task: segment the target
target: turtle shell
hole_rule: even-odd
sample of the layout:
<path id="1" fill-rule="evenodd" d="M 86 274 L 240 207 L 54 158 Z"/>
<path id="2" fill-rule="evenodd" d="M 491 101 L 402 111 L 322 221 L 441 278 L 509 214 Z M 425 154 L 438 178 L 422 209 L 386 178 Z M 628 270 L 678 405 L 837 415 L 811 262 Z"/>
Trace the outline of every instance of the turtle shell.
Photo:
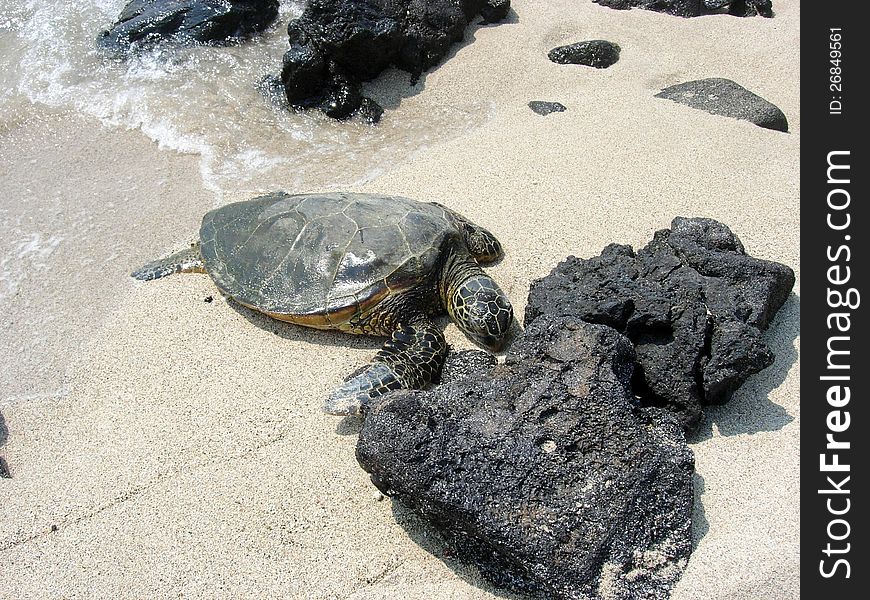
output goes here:
<path id="1" fill-rule="evenodd" d="M 444 249 L 459 240 L 460 234 L 441 207 L 400 197 L 347 193 L 302 194 L 273 193 L 248 201 L 229 204 L 205 214 L 200 231 L 201 252 L 207 271 L 221 290 L 243 304 L 278 318 L 317 327 L 333 327 L 343 323 L 389 296 L 426 281 L 438 264 Z"/>

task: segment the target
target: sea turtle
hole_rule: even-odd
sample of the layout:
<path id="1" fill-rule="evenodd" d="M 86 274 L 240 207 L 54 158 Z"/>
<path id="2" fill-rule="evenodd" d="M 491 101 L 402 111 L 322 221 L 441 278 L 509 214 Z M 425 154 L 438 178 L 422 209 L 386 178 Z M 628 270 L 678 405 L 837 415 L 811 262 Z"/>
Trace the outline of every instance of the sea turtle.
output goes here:
<path id="1" fill-rule="evenodd" d="M 277 192 L 211 210 L 203 217 L 199 242 L 176 254 L 148 263 L 131 274 L 137 279 L 150 280 L 178 272 L 207 272 L 222 292 L 244 305 L 278 319 L 303 326 L 390 337 L 371 363 L 346 380 L 326 401 L 324 411 L 337 415 L 356 414 L 374 398 L 398 388 L 421 388 L 438 376 L 447 352 L 446 340 L 430 318 L 445 311 L 467 336 L 492 352 L 503 348 L 513 321 L 513 309 L 507 297 L 478 264 L 492 262 L 502 255 L 501 245 L 491 233 L 441 204 L 419 202 L 401 197 L 354 193 L 289 194 Z"/>

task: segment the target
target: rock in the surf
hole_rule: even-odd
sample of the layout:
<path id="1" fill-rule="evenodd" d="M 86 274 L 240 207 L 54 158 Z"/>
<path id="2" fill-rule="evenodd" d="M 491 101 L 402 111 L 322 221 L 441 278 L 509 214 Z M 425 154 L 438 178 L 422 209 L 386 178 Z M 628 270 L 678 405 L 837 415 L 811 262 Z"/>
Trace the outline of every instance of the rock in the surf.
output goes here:
<path id="1" fill-rule="evenodd" d="M 708 78 L 674 85 L 663 89 L 655 97 L 667 99 L 713 114 L 749 121 L 761 127 L 784 132 L 788 132 L 788 122 L 786 116 L 778 107 L 733 81 L 721 78 Z"/>
<path id="2" fill-rule="evenodd" d="M 357 446 L 357 459 L 383 494 L 399 499 L 444 534 L 456 557 L 479 567 L 481 574 L 497 586 L 535 592 L 549 598 L 577 599 L 590 597 L 663 598 L 680 575 L 691 550 L 694 460 L 679 424 L 664 411 L 637 407 L 630 384 L 635 355 L 630 341 L 614 329 L 568 317 L 542 316 L 531 324 L 510 350 L 504 365 L 482 367 L 428 391 L 398 391 L 376 402 L 366 417 Z"/>
<path id="3" fill-rule="evenodd" d="M 278 14 L 278 0 L 132 0 L 124 8 L 113 26 L 99 35 L 97 41 L 100 46 L 114 53 L 123 54 L 134 48 L 165 42 L 184 44 L 223 44 L 240 40 L 262 31 L 274 22 Z"/>
<path id="4" fill-rule="evenodd" d="M 290 22 L 288 26 L 290 49 L 285 53 L 280 78 L 288 101 L 291 105 L 303 108 L 318 108 L 333 118 L 342 119 L 352 117 L 363 104 L 363 96 L 359 90 L 360 83 L 374 78 L 387 68 L 394 66 L 409 72 L 415 80 L 426 70 L 436 65 L 447 53 L 453 44 L 463 39 L 466 27 L 477 14 L 489 22 L 507 15 L 510 3 L 506 0 L 374 0 L 311 0 L 300 17 Z M 367 112 L 374 115 L 373 101 L 369 100 Z"/>
<path id="5" fill-rule="evenodd" d="M 588 40 L 554 48 L 548 52 L 548 58 L 553 62 L 560 64 L 573 64 L 589 66 L 601 69 L 609 67 L 618 61 L 620 53 L 620 48 L 617 44 L 604 40 Z"/>
<path id="6" fill-rule="evenodd" d="M 793 270 L 784 265 L 748 256 L 740 240 L 725 225 L 707 218 L 675 218 L 670 229 L 658 231 L 651 242 L 636 254 L 630 246 L 610 244 L 600 255 L 586 260 L 570 256 L 547 276 L 532 283 L 525 318 L 526 326 L 545 315 L 569 315 L 590 322 L 608 325 L 624 333 L 632 340 L 638 358 L 633 390 L 645 405 L 662 406 L 675 414 L 687 429 L 693 428 L 700 419 L 704 405 L 724 403 L 749 376 L 769 366 L 775 358 L 761 336 L 787 298 L 795 280 Z"/>

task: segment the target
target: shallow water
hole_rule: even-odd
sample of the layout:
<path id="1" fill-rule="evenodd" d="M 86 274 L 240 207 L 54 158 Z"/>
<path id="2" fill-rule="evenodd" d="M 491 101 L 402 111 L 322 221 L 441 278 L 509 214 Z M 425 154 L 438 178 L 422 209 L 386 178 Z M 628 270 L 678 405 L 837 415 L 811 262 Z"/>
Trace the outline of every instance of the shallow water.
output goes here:
<path id="1" fill-rule="evenodd" d="M 139 129 L 163 148 L 199 155 L 203 183 L 215 196 L 215 204 L 220 204 L 225 194 L 237 195 L 279 189 L 298 191 L 345 186 L 368 180 L 422 147 L 460 133 L 484 118 L 484 107 L 426 106 L 424 114 L 414 110 L 389 110 L 379 126 L 334 122 L 315 112 L 297 114 L 267 101 L 257 87 L 265 75 L 279 73 L 282 55 L 287 48 L 286 23 L 303 12 L 304 1 L 282 0 L 278 22 L 264 34 L 237 46 L 152 50 L 123 62 L 109 59 L 95 48 L 94 37 L 113 22 L 127 0 L 89 0 L 61 3 L 38 0 L 5 0 L 0 31 L 0 124 L 23 119 L 34 104 L 94 116 L 107 126 Z M 393 74 L 388 85 L 406 86 L 407 76 Z M 388 100 L 407 91 L 387 91 Z"/>

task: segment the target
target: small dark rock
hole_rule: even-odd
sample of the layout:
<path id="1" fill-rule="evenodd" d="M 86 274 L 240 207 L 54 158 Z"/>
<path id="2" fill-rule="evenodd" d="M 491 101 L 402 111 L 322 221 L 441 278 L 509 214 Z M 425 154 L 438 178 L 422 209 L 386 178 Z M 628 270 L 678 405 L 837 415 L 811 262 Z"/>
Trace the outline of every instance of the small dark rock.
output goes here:
<path id="1" fill-rule="evenodd" d="M 545 116 L 555 112 L 563 112 L 567 110 L 565 106 L 558 102 L 538 101 L 530 101 L 528 104 L 529 108 L 537 114 Z"/>
<path id="2" fill-rule="evenodd" d="M 704 9 L 709 10 L 719 10 L 729 6 L 729 13 L 738 16 L 751 16 L 760 15 L 766 17 L 773 17 L 771 0 L 594 0 L 592 1 L 614 9 L 624 10 L 635 7 L 685 17 L 693 17 L 701 15 Z"/>
<path id="3" fill-rule="evenodd" d="M 788 123 L 786 117 L 778 107 L 731 80 L 719 78 L 710 78 L 701 80 L 690 81 L 665 88 L 655 97 L 668 99 L 713 114 L 749 121 L 761 127 L 784 132 L 788 132 Z"/>
<path id="4" fill-rule="evenodd" d="M 53 532 L 57 532 L 59 528 L 58 527 L 56 524 L 52 524 L 50 527 L 50 531 Z"/>
<path id="5" fill-rule="evenodd" d="M 586 260 L 570 257 L 558 265 L 551 274 L 532 283 L 525 316 L 526 326 L 545 315 L 570 315 L 588 322 L 605 324 L 626 334 L 635 346 L 637 365 L 633 382 L 634 392 L 645 405 L 661 406 L 674 413 L 687 429 L 693 428 L 701 417 L 703 405 L 724 403 L 746 379 L 773 363 L 773 355 L 761 336 L 788 296 L 794 283 L 794 272 L 784 265 L 747 256 L 739 239 L 724 225 L 712 220 L 675 218 L 670 229 L 658 231 L 651 242 L 636 254 L 630 246 L 611 244 L 599 256 Z"/>
<path id="6" fill-rule="evenodd" d="M 371 80 L 388 67 L 394 66 L 410 73 L 414 82 L 426 70 L 434 66 L 446 55 L 453 44 L 463 39 L 466 27 L 476 15 L 482 14 L 488 23 L 499 20 L 508 13 L 511 4 L 506 0 L 361 0 L 311 0 L 300 17 L 290 22 L 288 26 L 290 49 L 284 54 L 281 78 L 289 104 L 302 108 L 319 108 L 333 118 L 345 119 L 358 114 L 364 121 L 375 123 L 383 111 L 376 103 L 363 97 L 359 89 L 360 82 Z"/>
<path id="7" fill-rule="evenodd" d="M 11 473 L 7 464 L 4 458 L 0 456 L 0 479 L 7 479 L 11 478 Z"/>
<path id="8" fill-rule="evenodd" d="M 595 2 L 607 7 L 620 10 L 626 10 L 634 7 L 661 12 L 683 17 L 691 17 L 701 15 L 701 0 L 592 0 Z"/>
<path id="9" fill-rule="evenodd" d="M 213 296 L 208 296 L 204 298 L 204 302 L 207 303 L 212 303 L 214 299 Z"/>
<path id="10" fill-rule="evenodd" d="M 549 51 L 548 56 L 551 61 L 560 64 L 576 64 L 599 68 L 607 68 L 618 61 L 620 53 L 620 48 L 617 44 L 604 40 L 591 40 L 558 47 Z"/>
<path id="11" fill-rule="evenodd" d="M 98 36 L 97 43 L 106 50 L 122 55 L 130 51 L 132 46 L 143 46 L 170 41 L 180 44 L 222 44 L 240 40 L 262 31 L 274 22 L 278 14 L 278 0 L 132 0 L 124 8 L 113 26 Z"/>
<path id="12" fill-rule="evenodd" d="M 479 567 L 481 574 L 497 586 L 540 593 L 548 597 L 574 599 L 603 596 L 626 598 L 663 598 L 680 575 L 690 552 L 694 460 L 679 425 L 664 411 L 637 407 L 630 386 L 634 354 L 630 341 L 611 328 L 564 317 L 542 316 L 531 324 L 510 350 L 505 363 L 453 380 L 430 391 L 398 391 L 375 402 L 364 423 L 357 446 L 357 458 L 382 493 L 399 499 L 438 529 L 450 544 L 449 554 Z"/>

